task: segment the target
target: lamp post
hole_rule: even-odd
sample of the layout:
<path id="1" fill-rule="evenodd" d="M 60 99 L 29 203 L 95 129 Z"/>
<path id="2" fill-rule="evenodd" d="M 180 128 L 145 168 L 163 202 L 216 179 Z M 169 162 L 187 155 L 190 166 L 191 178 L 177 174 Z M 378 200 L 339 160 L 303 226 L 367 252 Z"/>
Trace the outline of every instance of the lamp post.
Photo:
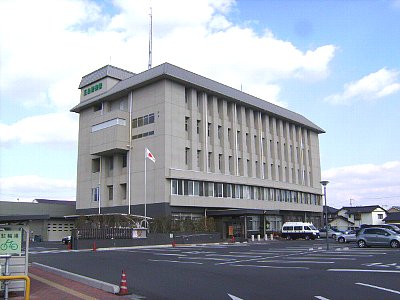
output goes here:
<path id="1" fill-rule="evenodd" d="M 330 181 L 322 181 L 320 182 L 324 189 L 324 197 L 325 215 L 325 221 L 326 239 L 326 247 L 328 251 L 329 249 L 328 232 L 328 213 L 327 204 L 326 191 L 326 187 L 329 182 Z"/>

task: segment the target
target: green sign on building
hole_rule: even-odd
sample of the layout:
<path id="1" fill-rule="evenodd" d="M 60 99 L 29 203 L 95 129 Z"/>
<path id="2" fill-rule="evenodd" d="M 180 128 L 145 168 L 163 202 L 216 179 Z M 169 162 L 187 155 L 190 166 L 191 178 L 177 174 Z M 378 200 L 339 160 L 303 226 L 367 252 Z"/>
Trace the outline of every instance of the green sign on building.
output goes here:
<path id="1" fill-rule="evenodd" d="M 18 231 L 15 230 L 11 231 L 0 231 L 0 255 L 9 254 L 21 254 L 22 235 L 21 231 Z"/>

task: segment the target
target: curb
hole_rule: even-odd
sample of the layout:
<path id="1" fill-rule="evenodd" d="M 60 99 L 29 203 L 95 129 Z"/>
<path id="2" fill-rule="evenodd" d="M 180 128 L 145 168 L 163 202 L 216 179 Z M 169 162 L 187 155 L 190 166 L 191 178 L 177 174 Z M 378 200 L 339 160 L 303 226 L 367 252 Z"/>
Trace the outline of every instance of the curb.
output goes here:
<path id="1" fill-rule="evenodd" d="M 110 293 L 115 294 L 119 293 L 120 288 L 116 285 L 105 282 L 84 276 L 59 269 L 49 266 L 34 262 L 31 265 L 45 271 L 58 275 L 62 277 L 76 281 L 85 284 L 94 288 L 102 290 Z"/>

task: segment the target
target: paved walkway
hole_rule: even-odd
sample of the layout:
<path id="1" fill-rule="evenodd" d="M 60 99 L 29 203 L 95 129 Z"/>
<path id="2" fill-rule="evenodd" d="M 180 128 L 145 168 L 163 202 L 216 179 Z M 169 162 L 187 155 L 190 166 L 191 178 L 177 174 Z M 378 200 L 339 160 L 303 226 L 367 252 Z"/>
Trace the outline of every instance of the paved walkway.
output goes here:
<path id="1" fill-rule="evenodd" d="M 31 280 L 31 288 L 30 299 L 35 300 L 52 300 L 56 299 L 81 300 L 93 300 L 100 299 L 98 300 L 127 299 L 131 299 L 131 296 L 118 296 L 86 285 L 42 270 L 34 266 L 30 266 L 28 275 Z M 11 300 L 17 300 L 24 299 L 24 297 L 20 295 L 16 296 L 10 293 L 9 298 Z"/>

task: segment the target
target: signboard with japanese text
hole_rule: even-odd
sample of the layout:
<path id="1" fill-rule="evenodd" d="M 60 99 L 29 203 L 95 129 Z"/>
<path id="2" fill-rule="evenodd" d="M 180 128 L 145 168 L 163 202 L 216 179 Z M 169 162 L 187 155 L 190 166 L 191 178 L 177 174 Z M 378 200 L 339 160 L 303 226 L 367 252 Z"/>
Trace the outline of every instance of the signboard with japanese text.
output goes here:
<path id="1" fill-rule="evenodd" d="M 11 230 L 7 231 L 0 231 L 0 255 L 11 254 L 16 254 L 20 255 L 21 253 L 22 236 L 22 232 L 19 230 Z"/>

